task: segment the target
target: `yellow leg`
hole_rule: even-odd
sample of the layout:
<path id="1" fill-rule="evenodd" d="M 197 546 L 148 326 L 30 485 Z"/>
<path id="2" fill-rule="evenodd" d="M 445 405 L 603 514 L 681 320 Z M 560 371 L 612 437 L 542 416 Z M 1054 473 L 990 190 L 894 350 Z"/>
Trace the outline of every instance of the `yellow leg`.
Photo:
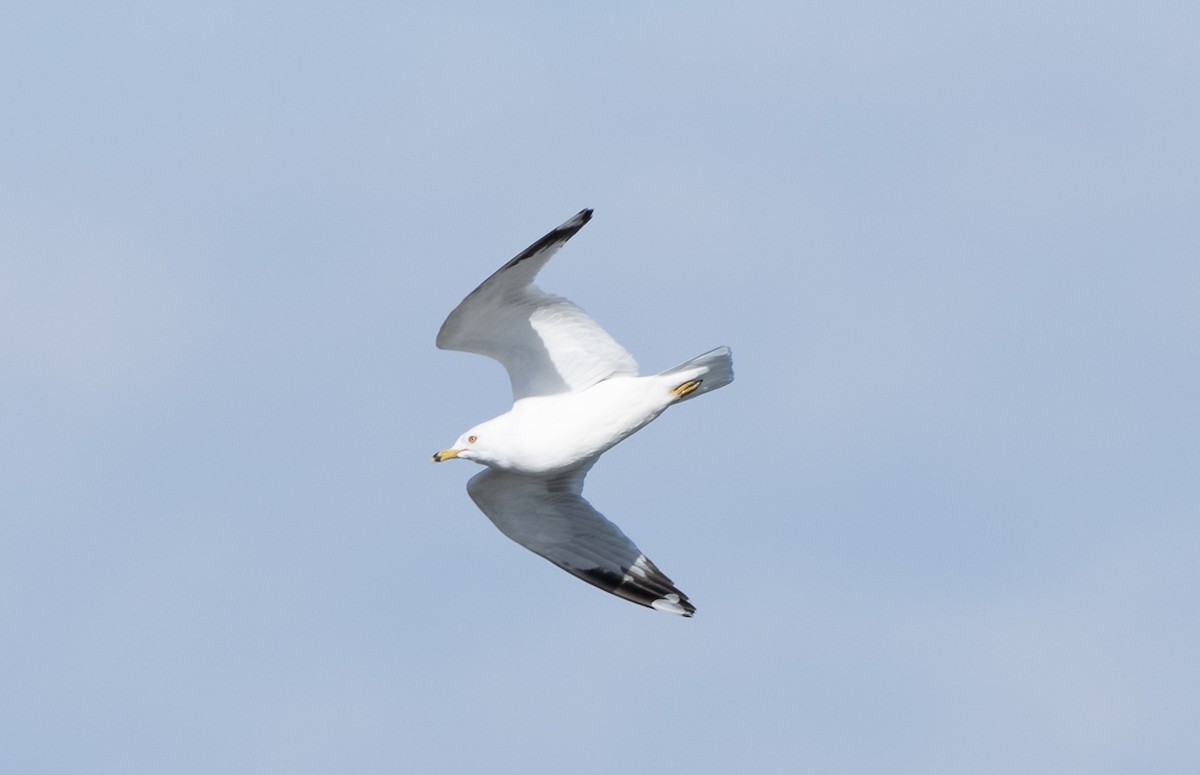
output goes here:
<path id="1" fill-rule="evenodd" d="M 672 389 L 670 392 L 675 395 L 677 399 L 681 399 L 687 396 L 696 390 L 701 385 L 701 380 L 690 380 L 679 385 Z"/>

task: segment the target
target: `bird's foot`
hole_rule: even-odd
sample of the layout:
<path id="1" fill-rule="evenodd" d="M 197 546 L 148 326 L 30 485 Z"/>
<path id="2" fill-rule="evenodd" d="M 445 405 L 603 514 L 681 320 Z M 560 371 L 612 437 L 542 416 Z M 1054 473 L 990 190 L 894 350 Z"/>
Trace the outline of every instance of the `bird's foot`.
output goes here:
<path id="1" fill-rule="evenodd" d="M 701 380 L 690 380 L 677 386 L 670 391 L 677 399 L 681 399 L 687 396 L 696 390 L 701 385 Z"/>

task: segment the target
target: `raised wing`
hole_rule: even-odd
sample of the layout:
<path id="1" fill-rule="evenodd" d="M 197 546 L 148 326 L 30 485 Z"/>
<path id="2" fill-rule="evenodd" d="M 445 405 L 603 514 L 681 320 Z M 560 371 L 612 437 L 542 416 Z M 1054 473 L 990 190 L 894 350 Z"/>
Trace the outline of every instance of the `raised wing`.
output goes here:
<path id="1" fill-rule="evenodd" d="M 616 374 L 637 375 L 635 358 L 602 329 L 583 310 L 565 298 L 544 293 L 532 283 L 537 273 L 559 248 L 590 220 L 593 211 L 587 208 L 528 247 L 482 283 L 453 310 L 443 324 L 435 341 L 439 348 L 481 354 L 499 361 L 509 374 L 515 400 L 526 397 L 577 391 Z"/>
<path id="2" fill-rule="evenodd" d="M 637 547 L 621 530 L 591 506 L 581 495 L 584 479 L 591 462 L 553 477 L 532 477 L 489 468 L 471 478 L 467 486 L 470 497 L 505 535 L 575 576 L 606 591 L 637 604 L 689 617 L 696 611 L 688 599 Z"/>

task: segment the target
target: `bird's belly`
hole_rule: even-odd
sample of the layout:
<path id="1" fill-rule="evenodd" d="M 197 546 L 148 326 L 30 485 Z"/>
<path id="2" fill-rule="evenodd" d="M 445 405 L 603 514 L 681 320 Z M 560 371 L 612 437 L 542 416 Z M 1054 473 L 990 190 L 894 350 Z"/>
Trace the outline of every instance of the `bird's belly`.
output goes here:
<path id="1" fill-rule="evenodd" d="M 586 390 L 570 394 L 524 399 L 515 410 L 519 412 L 526 443 L 514 461 L 523 473 L 542 474 L 571 468 L 606 451 L 656 418 L 671 402 L 656 391 L 636 390 L 643 378 L 619 378 L 600 383 Z"/>

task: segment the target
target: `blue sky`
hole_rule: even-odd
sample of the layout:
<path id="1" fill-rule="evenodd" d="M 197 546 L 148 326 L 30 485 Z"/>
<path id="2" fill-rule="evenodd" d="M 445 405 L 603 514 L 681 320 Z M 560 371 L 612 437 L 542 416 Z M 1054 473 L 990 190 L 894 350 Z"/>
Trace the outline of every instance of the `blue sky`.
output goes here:
<path id="1" fill-rule="evenodd" d="M 1200 579 L 1200 82 L 1199 11 L 1185 3 L 791 3 L 535 4 L 46 4 L 9 9 L 0 46 L 0 754 L 0 770 L 25 773 L 495 772 L 1194 773 L 1200 765 L 1200 619 L 1194 614 Z M 470 464 L 429 465 L 429 454 L 507 406 L 507 378 L 494 362 L 433 348 L 437 326 L 463 295 L 522 247 L 585 206 L 597 216 L 543 272 L 542 286 L 578 301 L 653 372 L 724 343 L 735 349 L 737 383 L 674 410 L 603 458 L 586 491 L 698 605 L 692 621 L 656 614 L 595 591 L 504 539 L 465 496 Z"/>

